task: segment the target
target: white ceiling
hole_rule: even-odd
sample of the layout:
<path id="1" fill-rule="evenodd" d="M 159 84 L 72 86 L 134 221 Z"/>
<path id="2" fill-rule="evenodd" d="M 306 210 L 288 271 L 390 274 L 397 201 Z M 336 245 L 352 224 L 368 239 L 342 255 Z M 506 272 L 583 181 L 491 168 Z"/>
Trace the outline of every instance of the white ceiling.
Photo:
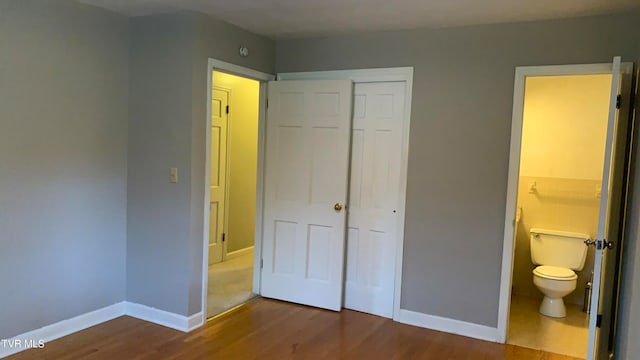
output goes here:
<path id="1" fill-rule="evenodd" d="M 422 27 L 445 27 L 562 18 L 611 13 L 640 8 L 640 0 L 77 0 L 81 2 L 109 9 L 132 16 L 144 15 L 181 10 L 190 10 L 213 15 L 218 18 L 255 33 L 275 38 L 283 38 L 325 35 L 339 33 L 413 28 Z"/>

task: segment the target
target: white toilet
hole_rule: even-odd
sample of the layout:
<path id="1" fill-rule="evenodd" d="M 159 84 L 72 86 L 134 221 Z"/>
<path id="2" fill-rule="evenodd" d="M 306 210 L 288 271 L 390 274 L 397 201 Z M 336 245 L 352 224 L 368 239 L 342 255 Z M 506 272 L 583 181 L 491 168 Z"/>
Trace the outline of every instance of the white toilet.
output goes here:
<path id="1" fill-rule="evenodd" d="M 581 271 L 585 263 L 587 252 L 587 247 L 583 241 L 591 237 L 586 234 L 535 228 L 531 228 L 530 233 L 531 257 L 533 264 L 539 265 L 533 271 L 533 282 L 544 295 L 539 311 L 543 315 L 559 318 L 566 317 L 566 308 L 562 298 L 576 289 L 578 275 L 573 271 Z"/>

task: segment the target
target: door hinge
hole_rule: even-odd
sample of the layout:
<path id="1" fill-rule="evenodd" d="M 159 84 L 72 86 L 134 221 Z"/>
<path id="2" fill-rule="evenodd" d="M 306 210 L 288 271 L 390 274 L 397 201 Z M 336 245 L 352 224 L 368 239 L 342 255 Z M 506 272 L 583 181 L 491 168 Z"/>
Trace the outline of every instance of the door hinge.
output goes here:
<path id="1" fill-rule="evenodd" d="M 229 109 L 230 109 L 229 105 L 227 105 L 225 110 L 227 115 L 228 113 L 229 115 Z"/>
<path id="2" fill-rule="evenodd" d="M 269 106 L 269 100 L 267 97 L 265 100 L 266 104 L 266 108 L 270 107 Z"/>
<path id="3" fill-rule="evenodd" d="M 224 233 L 222 233 L 222 242 L 224 242 L 226 238 L 226 234 Z"/>
<path id="4" fill-rule="evenodd" d="M 260 262 L 260 267 L 262 270 L 263 266 L 263 260 L 261 257 Z"/>
<path id="5" fill-rule="evenodd" d="M 619 93 L 616 98 L 616 109 L 620 109 L 621 107 L 621 96 Z"/>
<path id="6" fill-rule="evenodd" d="M 596 320 L 596 327 L 600 328 L 602 324 L 602 314 L 598 314 Z"/>

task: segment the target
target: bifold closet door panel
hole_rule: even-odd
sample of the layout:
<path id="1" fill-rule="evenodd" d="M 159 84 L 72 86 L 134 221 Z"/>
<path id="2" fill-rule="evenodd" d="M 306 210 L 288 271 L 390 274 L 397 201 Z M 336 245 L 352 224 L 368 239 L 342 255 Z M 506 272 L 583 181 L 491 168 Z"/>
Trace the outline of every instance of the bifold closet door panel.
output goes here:
<path id="1" fill-rule="evenodd" d="M 397 208 L 401 202 L 401 178 L 402 138 L 406 82 L 381 82 L 379 83 L 356 83 L 354 91 L 354 108 L 352 132 L 350 191 L 348 222 L 345 298 L 344 307 L 351 309 L 391 318 L 393 313 L 396 250 L 399 242 L 397 238 Z"/>
<path id="2" fill-rule="evenodd" d="M 263 232 L 262 296 L 334 310 L 341 310 L 343 297 L 346 214 L 345 204 L 347 200 L 353 87 L 350 80 L 270 81 L 269 86 L 267 125 L 265 184 L 265 206 Z"/>

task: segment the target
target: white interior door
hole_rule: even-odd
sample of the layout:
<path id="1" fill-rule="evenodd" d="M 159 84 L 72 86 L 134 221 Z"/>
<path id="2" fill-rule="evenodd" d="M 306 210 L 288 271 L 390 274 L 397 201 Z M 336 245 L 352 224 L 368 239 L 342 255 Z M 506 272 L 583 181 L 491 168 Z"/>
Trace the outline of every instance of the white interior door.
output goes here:
<path id="1" fill-rule="evenodd" d="M 227 133 L 228 119 L 227 108 L 229 100 L 229 91 L 215 87 L 213 87 L 211 113 L 212 118 L 211 139 L 210 208 L 209 245 L 209 265 L 223 261 L 224 248 L 223 250 L 224 236 L 226 187 Z"/>
<path id="2" fill-rule="evenodd" d="M 355 310 L 391 318 L 393 313 L 396 248 L 398 244 L 397 233 L 397 215 L 401 192 L 400 183 L 401 179 L 402 137 L 406 82 L 375 82 L 373 83 L 356 83 L 354 89 L 354 103 L 352 143 L 350 189 L 349 198 L 347 248 L 347 266 L 344 307 Z"/>
<path id="3" fill-rule="evenodd" d="M 282 81 L 269 83 L 266 147 L 265 191 L 263 237 L 262 296 L 339 311 L 342 306 L 346 221 L 345 202 L 348 194 L 349 158 L 352 105 L 352 82 L 347 80 L 315 80 L 311 81 Z"/>
<path id="4" fill-rule="evenodd" d="M 610 336 L 615 325 L 615 301 L 617 290 L 615 282 L 615 274 L 617 265 L 616 253 L 620 247 L 623 234 L 622 230 L 621 221 L 624 215 L 624 207 L 626 176 L 625 172 L 627 148 L 626 138 L 629 130 L 627 118 L 628 118 L 630 83 L 624 79 L 631 74 L 631 68 L 627 66 L 622 66 L 620 57 L 616 57 L 613 62 L 612 69 L 612 79 L 609 115 L 604 157 L 604 165 L 597 239 L 595 243 L 596 249 L 592 297 L 591 301 L 593 310 L 590 316 L 588 359 L 608 360 L 612 351 L 613 340 Z"/>

